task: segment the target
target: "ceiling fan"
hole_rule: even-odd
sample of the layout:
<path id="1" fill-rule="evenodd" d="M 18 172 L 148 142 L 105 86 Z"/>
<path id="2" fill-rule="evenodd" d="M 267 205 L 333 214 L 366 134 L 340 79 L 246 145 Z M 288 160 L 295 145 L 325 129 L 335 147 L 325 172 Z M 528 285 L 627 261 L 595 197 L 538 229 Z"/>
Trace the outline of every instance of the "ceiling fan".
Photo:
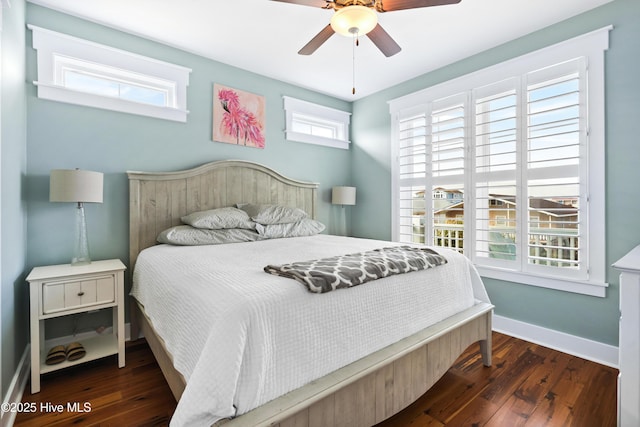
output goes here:
<path id="1" fill-rule="evenodd" d="M 355 37 L 365 35 L 388 57 L 400 52 L 401 48 L 377 21 L 376 11 L 381 13 L 393 11 L 459 3 L 462 0 L 272 0 L 288 3 L 330 9 L 335 11 L 330 23 L 306 44 L 298 53 L 302 55 L 309 55 L 313 53 L 336 32 L 343 35 Z"/>

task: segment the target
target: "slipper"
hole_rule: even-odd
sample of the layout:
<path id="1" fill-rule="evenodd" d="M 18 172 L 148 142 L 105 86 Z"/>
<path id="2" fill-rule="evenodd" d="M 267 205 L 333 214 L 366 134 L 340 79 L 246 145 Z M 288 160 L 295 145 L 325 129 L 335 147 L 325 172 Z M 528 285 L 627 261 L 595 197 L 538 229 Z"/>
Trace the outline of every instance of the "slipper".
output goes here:
<path id="1" fill-rule="evenodd" d="M 67 346 L 66 351 L 66 358 L 70 361 L 74 361 L 79 359 L 85 356 L 86 352 L 83 346 L 78 342 L 73 342 Z"/>
<path id="2" fill-rule="evenodd" d="M 53 365 L 61 363 L 66 360 L 67 356 L 66 355 L 65 346 L 59 345 L 50 349 L 47 355 L 45 363 L 48 365 Z"/>

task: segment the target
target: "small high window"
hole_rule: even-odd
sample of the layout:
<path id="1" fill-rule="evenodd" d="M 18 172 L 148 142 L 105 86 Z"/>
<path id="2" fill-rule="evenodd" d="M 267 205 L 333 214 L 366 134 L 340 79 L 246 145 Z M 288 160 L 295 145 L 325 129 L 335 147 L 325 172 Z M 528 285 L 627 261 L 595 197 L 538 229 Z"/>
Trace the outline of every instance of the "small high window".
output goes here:
<path id="1" fill-rule="evenodd" d="M 350 113 L 343 111 L 284 96 L 284 105 L 286 116 L 286 139 L 294 141 L 316 144 L 339 148 L 348 149 L 350 142 L 348 138 L 349 134 Z"/>
<path id="2" fill-rule="evenodd" d="M 113 48 L 37 27 L 28 25 L 33 32 L 33 46 L 38 52 L 38 81 L 34 82 L 38 89 L 38 97 L 46 99 L 184 122 L 187 116 L 187 104 L 186 89 L 188 85 L 190 69 Z"/>

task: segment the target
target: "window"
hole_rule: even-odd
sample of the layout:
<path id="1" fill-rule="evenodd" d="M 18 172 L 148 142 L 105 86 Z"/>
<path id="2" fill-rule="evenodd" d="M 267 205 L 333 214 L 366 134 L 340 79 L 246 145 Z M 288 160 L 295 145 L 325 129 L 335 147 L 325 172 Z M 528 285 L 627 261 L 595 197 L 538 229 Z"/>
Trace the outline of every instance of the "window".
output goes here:
<path id="1" fill-rule="evenodd" d="M 38 72 L 38 81 L 34 82 L 38 89 L 38 97 L 46 99 L 148 116 L 184 122 L 188 113 L 186 109 L 186 92 L 189 81 L 190 69 L 149 58 L 29 25 L 33 33 L 33 47 L 37 50 Z"/>
<path id="2" fill-rule="evenodd" d="M 286 117 L 286 139 L 294 141 L 316 144 L 345 149 L 349 149 L 349 135 L 350 113 L 338 110 L 285 96 L 283 97 Z"/>
<path id="3" fill-rule="evenodd" d="M 54 74 L 55 84 L 67 89 L 135 102 L 163 107 L 176 106 L 175 93 L 175 82 L 165 80 L 148 76 L 140 76 L 135 73 L 63 56 L 53 53 L 55 70 Z"/>
<path id="4" fill-rule="evenodd" d="M 609 27 L 407 96 L 391 102 L 393 150 L 394 232 L 394 240 L 421 243 L 451 248 L 464 254 L 474 262 L 483 276 L 598 296 L 605 296 L 604 217 L 604 52 L 607 48 Z"/>

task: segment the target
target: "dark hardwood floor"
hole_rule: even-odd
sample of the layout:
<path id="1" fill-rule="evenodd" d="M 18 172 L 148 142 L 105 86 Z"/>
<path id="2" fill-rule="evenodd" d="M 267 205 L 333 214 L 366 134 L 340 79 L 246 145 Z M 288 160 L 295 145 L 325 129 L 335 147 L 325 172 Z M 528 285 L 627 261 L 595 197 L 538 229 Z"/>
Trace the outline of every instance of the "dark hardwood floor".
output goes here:
<path id="1" fill-rule="evenodd" d="M 35 402 L 38 409 L 47 403 L 65 406 L 63 411 L 44 412 L 39 410 L 34 413 L 18 413 L 14 426 L 94 426 L 109 427 L 132 426 L 167 426 L 176 405 L 174 398 L 145 340 L 126 343 L 126 367 L 118 369 L 116 355 L 73 367 L 42 375 L 40 393 L 32 395 L 28 383 L 21 402 Z M 81 413 L 67 410 L 67 402 L 79 402 L 82 408 L 85 402 L 90 403 L 90 411 Z"/>
<path id="2" fill-rule="evenodd" d="M 471 346 L 435 386 L 402 412 L 382 423 L 377 427 L 433 427 L 448 426 L 607 427 L 616 425 L 616 386 L 617 370 L 498 333 L 493 333 L 493 367 L 483 368 L 476 345 Z M 19 413 L 14 426 L 163 426 L 167 425 L 176 405 L 171 393 L 144 339 L 128 344 L 126 368 L 118 369 L 115 356 L 45 375 L 42 379 L 42 392 L 31 396 L 27 385 L 23 399 L 24 403 L 36 403 L 36 413 Z M 64 411 L 42 412 L 41 405 L 63 405 Z M 73 406 L 76 401 L 81 409 L 87 402 L 91 411 L 77 412 Z"/>
<path id="3" fill-rule="evenodd" d="M 471 426 L 514 427 L 518 426 L 537 427 L 616 427 L 617 391 L 618 370 L 521 340 L 493 332 L 493 365 L 489 369 L 483 366 L 475 344 L 468 348 L 449 371 L 428 391 L 412 405 L 400 413 L 382 423 L 377 427 L 421 426 Z"/>

